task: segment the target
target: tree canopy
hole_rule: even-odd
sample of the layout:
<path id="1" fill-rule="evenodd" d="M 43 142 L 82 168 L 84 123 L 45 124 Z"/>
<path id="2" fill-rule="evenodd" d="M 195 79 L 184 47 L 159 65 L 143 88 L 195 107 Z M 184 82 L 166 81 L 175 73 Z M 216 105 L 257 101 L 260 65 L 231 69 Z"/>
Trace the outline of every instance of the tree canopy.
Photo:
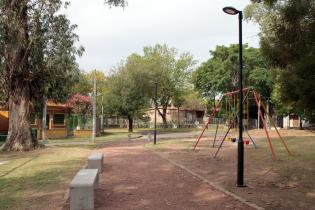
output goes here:
<path id="1" fill-rule="evenodd" d="M 112 114 L 116 114 L 119 116 L 127 118 L 129 122 L 129 132 L 133 132 L 133 122 L 134 118 L 138 117 L 142 117 L 144 109 L 149 107 L 149 99 L 147 93 L 148 89 L 146 81 L 148 76 L 147 72 L 144 68 L 144 66 L 140 55 L 132 54 L 127 58 L 126 62 L 121 63 L 111 74 L 108 79 L 108 86 L 109 88 L 107 94 L 105 94 L 105 103 L 104 103 L 106 112 Z"/>
<path id="2" fill-rule="evenodd" d="M 217 46 L 214 51 L 210 51 L 211 57 L 205 62 L 200 65 L 193 73 L 193 80 L 195 87 L 204 97 L 213 99 L 213 96 L 222 93 L 239 89 L 238 88 L 238 75 L 239 69 L 238 46 L 234 44 L 229 46 Z M 261 93 L 264 97 L 269 97 L 271 94 L 273 84 L 270 70 L 268 70 L 266 61 L 265 60 L 258 49 L 249 47 L 244 44 L 244 86 L 248 86 L 252 87 Z"/>
<path id="3" fill-rule="evenodd" d="M 159 107 L 158 112 L 161 117 L 162 117 L 165 128 L 167 124 L 166 114 L 168 106 L 172 104 L 179 107 L 185 102 L 185 90 L 189 87 L 191 87 L 190 78 L 192 68 L 195 62 L 189 53 L 185 53 L 179 54 L 175 48 L 170 48 L 166 45 L 156 44 L 158 45 L 145 47 L 143 49 L 143 55 L 135 54 L 130 55 L 125 62 L 123 62 L 118 66 L 109 77 L 108 82 L 109 91 L 106 97 L 104 105 L 109 113 L 116 113 L 121 116 L 128 118 L 131 124 L 133 118 L 142 116 L 144 109 L 148 108 L 152 105 Z M 158 86 L 157 97 L 155 97 L 155 82 Z"/>
<path id="4" fill-rule="evenodd" d="M 144 51 L 143 59 L 147 69 L 150 74 L 149 82 L 152 84 L 152 87 L 150 92 L 151 98 L 154 102 L 157 107 L 162 107 L 162 110 L 158 109 L 158 114 L 163 118 L 164 127 L 167 127 L 167 122 L 166 115 L 167 107 L 171 105 L 172 101 L 179 102 L 184 89 L 190 85 L 190 81 L 192 69 L 196 62 L 193 58 L 193 56 L 186 52 L 179 54 L 175 48 L 170 48 L 166 45 L 158 44 L 152 47 L 145 47 L 143 51 Z M 157 98 L 155 97 L 153 89 L 153 85 L 156 82 L 158 86 Z"/>
<path id="5" fill-rule="evenodd" d="M 16 150 L 29 150 L 37 146 L 37 141 L 32 142 L 29 121 L 29 105 L 31 100 L 40 103 L 45 96 L 59 101 L 67 98 L 78 74 L 78 67 L 76 63 L 76 56 L 81 55 L 83 51 L 83 47 L 77 47 L 78 37 L 74 32 L 76 25 L 72 25 L 65 15 L 59 13 L 61 7 L 70 5 L 68 1 L 64 2 L 60 0 L 48 1 L 50 0 L 21 0 L 19 1 L 1 0 L 0 6 L 0 84 L 3 89 L 0 94 L 8 102 L 10 114 L 9 119 L 9 130 L 7 140 L 2 149 L 7 151 Z M 120 0 L 106 0 L 105 3 L 114 6 L 124 6 L 126 1 Z"/>
<path id="6" fill-rule="evenodd" d="M 304 113 L 307 118 L 311 119 L 315 119 L 315 105 L 313 102 L 315 99 L 315 83 L 313 82 L 315 78 L 315 74 L 314 70 L 315 64 L 315 6 L 314 1 L 294 0 L 282 1 L 278 0 L 260 1 L 255 0 L 246 8 L 246 14 L 249 20 L 253 20 L 259 24 L 261 29 L 260 38 L 262 53 L 272 65 L 278 68 L 279 91 L 277 95 L 282 102 L 293 106 L 295 112 Z"/>

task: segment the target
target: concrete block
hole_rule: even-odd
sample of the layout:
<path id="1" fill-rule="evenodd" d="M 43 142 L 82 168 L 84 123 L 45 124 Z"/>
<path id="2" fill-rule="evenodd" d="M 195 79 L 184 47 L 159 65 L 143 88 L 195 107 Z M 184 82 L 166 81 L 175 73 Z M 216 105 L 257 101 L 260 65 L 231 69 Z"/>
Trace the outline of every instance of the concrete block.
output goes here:
<path id="1" fill-rule="evenodd" d="M 70 210 L 93 210 L 94 208 L 94 191 L 96 187 L 97 189 L 98 183 L 98 169 L 81 169 L 76 175 L 73 179 L 70 184 Z"/>
<path id="2" fill-rule="evenodd" d="M 101 153 L 95 153 L 91 154 L 88 158 L 88 162 L 87 167 L 89 169 L 96 169 L 100 170 L 97 172 L 102 173 L 103 171 L 103 154 Z"/>

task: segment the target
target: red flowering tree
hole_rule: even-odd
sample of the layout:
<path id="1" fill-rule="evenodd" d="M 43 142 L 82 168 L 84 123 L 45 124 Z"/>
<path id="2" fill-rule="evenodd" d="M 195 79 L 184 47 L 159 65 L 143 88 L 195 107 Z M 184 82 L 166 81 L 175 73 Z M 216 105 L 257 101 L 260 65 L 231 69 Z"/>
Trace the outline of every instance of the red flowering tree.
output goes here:
<path id="1" fill-rule="evenodd" d="M 80 115 L 86 115 L 91 114 L 92 110 L 92 101 L 91 97 L 83 95 L 78 94 L 74 94 L 76 95 L 71 96 L 69 100 L 66 102 L 66 106 L 67 108 L 72 110 L 75 114 Z"/>
<path id="2" fill-rule="evenodd" d="M 69 100 L 66 103 L 66 107 L 74 112 L 77 116 L 77 129 L 86 129 L 86 126 L 91 119 L 86 115 L 90 115 L 92 111 L 92 101 L 91 97 L 83 95 L 78 94 L 74 94 L 76 95 L 71 96 Z"/>

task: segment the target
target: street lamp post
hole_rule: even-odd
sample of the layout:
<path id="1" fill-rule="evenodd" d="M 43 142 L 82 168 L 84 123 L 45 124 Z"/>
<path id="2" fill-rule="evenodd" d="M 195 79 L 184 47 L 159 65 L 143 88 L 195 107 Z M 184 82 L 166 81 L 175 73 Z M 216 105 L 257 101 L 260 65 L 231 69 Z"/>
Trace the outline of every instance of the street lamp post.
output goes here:
<path id="1" fill-rule="evenodd" d="M 96 70 L 94 70 L 93 85 L 93 123 L 92 138 L 92 142 L 95 143 L 96 131 L 96 93 L 97 95 L 96 90 Z"/>
<path id="2" fill-rule="evenodd" d="M 157 104 L 157 82 L 155 82 L 155 111 L 154 126 L 154 145 L 156 144 L 157 128 L 156 124 L 157 122 L 157 118 L 156 120 L 157 116 L 157 107 L 158 109 Z"/>
<path id="3" fill-rule="evenodd" d="M 242 118 L 243 112 L 243 55 L 242 32 L 242 28 L 243 12 L 236 9 L 232 7 L 224 7 L 223 10 L 226 13 L 230 15 L 237 15 L 238 13 L 239 19 L 239 87 L 240 91 L 239 98 L 239 108 L 238 112 L 239 118 L 238 116 L 239 124 L 239 135 L 238 144 L 237 163 L 237 187 L 245 187 L 244 182 L 244 154 L 243 133 L 243 122 Z"/>

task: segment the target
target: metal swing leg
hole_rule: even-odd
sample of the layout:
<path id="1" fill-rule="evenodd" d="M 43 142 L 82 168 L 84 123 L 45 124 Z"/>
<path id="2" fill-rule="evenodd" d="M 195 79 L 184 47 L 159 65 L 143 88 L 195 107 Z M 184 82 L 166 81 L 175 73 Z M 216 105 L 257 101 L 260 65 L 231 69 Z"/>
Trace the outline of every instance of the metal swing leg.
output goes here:
<path id="1" fill-rule="evenodd" d="M 257 145 L 256 144 L 249 133 L 247 129 L 246 128 L 246 132 L 248 136 L 253 144 L 254 149 L 257 149 Z"/>
<path id="2" fill-rule="evenodd" d="M 212 147 L 214 148 L 215 146 L 217 134 L 219 125 L 219 123 L 217 123 L 215 135 Z"/>

